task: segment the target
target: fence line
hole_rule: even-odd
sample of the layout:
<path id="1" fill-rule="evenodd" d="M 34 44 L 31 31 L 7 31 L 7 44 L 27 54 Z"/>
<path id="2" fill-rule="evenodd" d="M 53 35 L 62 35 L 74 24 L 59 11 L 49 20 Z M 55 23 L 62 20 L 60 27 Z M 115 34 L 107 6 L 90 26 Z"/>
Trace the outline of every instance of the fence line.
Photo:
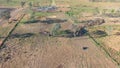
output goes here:
<path id="1" fill-rule="evenodd" d="M 103 45 L 102 45 L 97 41 L 93 38 L 95 37 L 92 37 L 88 32 L 87 34 L 90 38 L 91 39 L 92 39 L 94 43 L 102 49 L 108 56 L 110 58 L 119 66 L 120 65 L 117 61 L 117 60 L 113 58 Z"/>
<path id="2" fill-rule="evenodd" d="M 5 38 L 0 45 L 0 49 L 4 48 L 5 47 L 4 43 L 8 40 L 9 37 L 18 25 L 25 15 L 26 14 L 22 14 L 18 19 L 18 20 L 14 27 L 13 27 Z"/>

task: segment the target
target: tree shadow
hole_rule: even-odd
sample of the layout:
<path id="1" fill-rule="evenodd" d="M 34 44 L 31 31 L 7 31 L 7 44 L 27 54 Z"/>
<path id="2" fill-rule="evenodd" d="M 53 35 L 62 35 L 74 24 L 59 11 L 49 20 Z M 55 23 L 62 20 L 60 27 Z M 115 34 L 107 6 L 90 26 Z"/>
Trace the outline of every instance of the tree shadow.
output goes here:
<path id="1" fill-rule="evenodd" d="M 104 31 L 101 30 L 97 30 L 90 33 L 94 38 L 99 38 L 108 36 L 108 34 Z"/>
<path id="2" fill-rule="evenodd" d="M 76 36 L 76 37 L 85 36 L 86 36 L 86 35 L 88 31 L 84 28 L 82 28 L 80 29 L 75 32 Z"/>
<path id="3" fill-rule="evenodd" d="M 66 19 L 62 20 L 63 19 L 49 19 L 45 20 L 33 20 L 24 22 L 24 24 L 28 24 L 37 23 L 44 23 L 48 24 L 59 23 L 63 23 L 67 21 Z"/>
<path id="4" fill-rule="evenodd" d="M 17 34 L 13 34 L 9 36 L 10 39 L 17 38 L 26 38 L 30 37 L 34 35 L 33 33 L 29 33 L 21 34 L 15 33 Z"/>
<path id="5" fill-rule="evenodd" d="M 63 23 L 67 21 L 66 19 L 62 20 L 63 19 L 46 19 L 48 20 L 39 21 L 42 23 L 52 24 L 53 23 Z"/>
<path id="6" fill-rule="evenodd" d="M 52 35 L 50 36 L 59 37 L 63 37 L 70 38 L 79 37 L 86 36 L 86 35 L 88 31 L 82 28 L 80 30 L 76 30 L 75 32 L 68 29 L 69 30 L 61 30 L 55 33 L 55 35 L 50 34 Z"/>
<path id="7" fill-rule="evenodd" d="M 24 22 L 24 24 L 28 24 L 37 23 L 41 21 L 39 20 L 32 20 Z"/>

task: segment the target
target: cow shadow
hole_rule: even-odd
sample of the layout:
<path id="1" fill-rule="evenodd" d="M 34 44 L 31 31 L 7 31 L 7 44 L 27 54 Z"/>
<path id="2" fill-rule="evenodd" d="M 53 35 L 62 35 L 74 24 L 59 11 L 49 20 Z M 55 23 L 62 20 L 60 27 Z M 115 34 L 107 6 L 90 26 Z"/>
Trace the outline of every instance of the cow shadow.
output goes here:
<path id="1" fill-rule="evenodd" d="M 21 34 L 15 33 L 17 34 L 13 34 L 9 36 L 10 39 L 19 38 L 26 38 L 30 37 L 34 35 L 33 33 L 29 33 Z"/>

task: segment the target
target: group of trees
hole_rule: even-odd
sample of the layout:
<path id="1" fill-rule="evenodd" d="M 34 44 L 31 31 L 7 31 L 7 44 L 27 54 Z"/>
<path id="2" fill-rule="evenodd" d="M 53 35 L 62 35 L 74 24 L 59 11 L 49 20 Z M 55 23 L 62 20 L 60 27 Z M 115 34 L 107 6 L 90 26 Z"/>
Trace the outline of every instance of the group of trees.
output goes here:
<path id="1" fill-rule="evenodd" d="M 57 36 L 66 37 L 76 37 L 85 35 L 87 32 L 87 30 L 83 27 L 82 26 L 80 27 L 76 25 L 71 26 L 72 29 L 65 30 L 61 30 L 61 24 L 57 23 L 53 26 L 53 27 L 50 34 L 53 36 Z"/>

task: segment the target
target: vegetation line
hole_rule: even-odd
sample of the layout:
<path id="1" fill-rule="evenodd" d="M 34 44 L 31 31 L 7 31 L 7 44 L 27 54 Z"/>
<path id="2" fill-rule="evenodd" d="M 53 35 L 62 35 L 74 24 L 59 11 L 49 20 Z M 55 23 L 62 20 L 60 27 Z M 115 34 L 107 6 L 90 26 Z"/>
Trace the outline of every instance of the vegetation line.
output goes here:
<path id="1" fill-rule="evenodd" d="M 88 33 L 87 33 L 90 38 L 94 41 L 96 45 L 103 49 L 104 51 L 108 56 L 109 57 L 119 66 L 120 65 L 117 61 L 117 60 L 113 58 L 105 48 L 98 42 Z"/>
<path id="2" fill-rule="evenodd" d="M 24 13 L 23 15 L 19 16 L 21 17 L 17 19 L 19 19 L 15 25 L 10 31 L 6 37 L 5 38 L 0 45 L 0 49 L 4 48 L 6 46 L 4 44 L 12 33 L 18 25 L 25 15 Z"/>

